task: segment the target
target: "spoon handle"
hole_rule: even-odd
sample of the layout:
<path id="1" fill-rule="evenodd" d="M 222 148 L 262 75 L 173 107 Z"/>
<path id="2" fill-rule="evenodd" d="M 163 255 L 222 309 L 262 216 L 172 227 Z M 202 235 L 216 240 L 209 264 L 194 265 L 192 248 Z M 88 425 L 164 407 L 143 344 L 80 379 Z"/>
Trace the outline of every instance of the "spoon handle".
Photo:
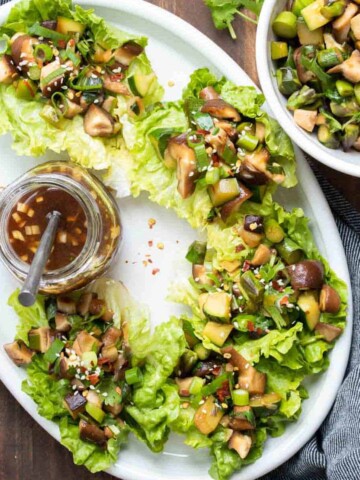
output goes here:
<path id="1" fill-rule="evenodd" d="M 24 306 L 30 306 L 34 304 L 39 287 L 40 281 L 50 254 L 54 239 L 61 215 L 58 211 L 54 211 L 48 215 L 49 220 L 46 228 L 43 234 L 38 248 L 35 254 L 26 279 L 18 297 L 19 302 Z"/>

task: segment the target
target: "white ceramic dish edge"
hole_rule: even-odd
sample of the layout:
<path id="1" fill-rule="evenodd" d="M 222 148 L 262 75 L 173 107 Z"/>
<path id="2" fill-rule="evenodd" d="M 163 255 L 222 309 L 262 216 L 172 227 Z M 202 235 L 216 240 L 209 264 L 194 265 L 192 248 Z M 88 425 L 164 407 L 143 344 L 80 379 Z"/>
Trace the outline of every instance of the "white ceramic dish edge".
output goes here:
<path id="1" fill-rule="evenodd" d="M 257 69 L 261 86 L 272 111 L 277 120 L 293 141 L 312 157 L 332 168 L 346 174 L 358 177 L 360 177 L 360 152 L 351 151 L 347 153 L 340 150 L 332 150 L 327 148 L 320 144 L 315 134 L 309 134 L 295 124 L 293 116 L 286 108 L 286 99 L 278 90 L 275 78 L 273 74 L 274 70 L 273 63 L 271 59 L 269 42 L 273 37 L 271 26 L 275 13 L 280 12 L 286 4 L 286 0 L 265 0 L 259 19 L 256 38 L 256 59 Z"/>

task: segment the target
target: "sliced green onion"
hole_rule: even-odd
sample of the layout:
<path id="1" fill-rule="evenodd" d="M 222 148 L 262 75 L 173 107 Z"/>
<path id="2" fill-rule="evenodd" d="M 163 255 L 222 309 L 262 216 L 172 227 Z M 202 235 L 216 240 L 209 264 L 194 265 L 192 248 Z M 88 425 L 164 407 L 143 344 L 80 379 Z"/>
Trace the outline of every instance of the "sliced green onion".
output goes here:
<path id="1" fill-rule="evenodd" d="M 225 161 L 228 164 L 232 165 L 236 163 L 237 159 L 237 157 L 236 152 L 235 152 L 227 145 L 225 145 L 224 149 L 221 155 L 221 156 Z"/>
<path id="2" fill-rule="evenodd" d="M 54 108 L 59 116 L 63 116 L 67 113 L 68 109 L 68 101 L 64 93 L 60 92 L 55 92 L 51 97 L 51 101 Z"/>
<path id="3" fill-rule="evenodd" d="M 189 391 L 191 395 L 197 395 L 201 390 L 205 382 L 205 379 L 198 377 L 194 377 L 192 381 L 190 386 Z"/>
<path id="4" fill-rule="evenodd" d="M 66 71 L 67 70 L 63 67 L 59 67 L 59 68 L 55 70 L 45 77 L 41 82 L 44 85 L 46 85 L 53 81 L 55 79 L 62 76 Z"/>
<path id="5" fill-rule="evenodd" d="M 81 60 L 80 59 L 74 52 L 74 51 L 69 48 L 66 49 L 66 54 L 69 59 L 74 65 L 74 66 L 78 66 L 79 65 Z"/>
<path id="6" fill-rule="evenodd" d="M 220 388 L 221 388 L 224 382 L 229 381 L 229 373 L 226 373 L 219 376 L 209 384 L 202 388 L 201 393 L 202 396 L 205 397 L 214 393 Z"/>
<path id="7" fill-rule="evenodd" d="M 205 140 L 203 135 L 196 132 L 190 132 L 187 136 L 187 143 L 190 148 L 194 149 L 195 154 L 197 162 L 197 170 L 202 171 L 208 167 L 210 163 L 210 159 L 206 151 L 205 144 Z"/>
<path id="8" fill-rule="evenodd" d="M 39 36 L 50 39 L 56 41 L 62 40 L 66 40 L 66 41 L 70 38 L 69 36 L 47 28 L 39 24 L 39 22 L 37 22 L 29 28 L 28 32 L 30 35 L 34 35 Z"/>
<path id="9" fill-rule="evenodd" d="M 243 132 L 239 137 L 237 142 L 237 146 L 246 150 L 250 151 L 254 151 L 258 145 L 259 141 L 259 139 L 255 136 L 250 134 L 250 133 L 243 131 Z"/>
<path id="10" fill-rule="evenodd" d="M 232 391 L 232 400 L 235 406 L 245 406 L 249 404 L 249 392 L 246 390 L 241 389 L 237 389 Z"/>
<path id="11" fill-rule="evenodd" d="M 220 179 L 220 169 L 216 167 L 212 167 L 214 168 L 207 170 L 205 177 L 205 183 L 208 185 L 213 185 L 217 183 Z"/>
<path id="12" fill-rule="evenodd" d="M 54 54 L 52 48 L 47 44 L 38 44 L 35 46 L 34 53 L 35 57 L 42 61 L 49 61 L 53 58 Z"/>
<path id="13" fill-rule="evenodd" d="M 267 170 L 274 174 L 283 174 L 284 172 L 283 167 L 281 165 L 277 164 L 270 164 L 267 166 Z"/>
<path id="14" fill-rule="evenodd" d="M 187 136 L 187 143 L 189 147 L 193 148 L 197 145 L 201 144 L 205 145 L 205 142 L 204 135 L 193 131 L 191 132 L 189 132 Z"/>
<path id="15" fill-rule="evenodd" d="M 4 54 L 8 51 L 10 44 L 10 39 L 5 33 L 0 39 L 0 53 L 1 55 Z"/>
<path id="16" fill-rule="evenodd" d="M 142 378 L 142 373 L 140 369 L 137 367 L 135 367 L 125 371 L 125 379 L 129 386 L 130 385 L 131 385 L 141 382 L 143 377 Z"/>
<path id="17" fill-rule="evenodd" d="M 34 65 L 29 68 L 28 75 L 31 80 L 39 80 L 40 78 L 41 73 L 41 69 L 36 65 Z"/>
<path id="18" fill-rule="evenodd" d="M 84 70 L 82 73 L 69 82 L 70 86 L 75 90 L 82 91 L 91 91 L 98 90 L 102 88 L 103 82 L 101 78 L 99 77 L 94 78 L 91 76 L 88 77 L 83 74 Z"/>
<path id="19" fill-rule="evenodd" d="M 56 338 L 44 355 L 44 360 L 50 363 L 54 363 L 58 357 L 61 351 L 64 349 L 65 345 L 60 339 Z"/>
<path id="20" fill-rule="evenodd" d="M 220 130 L 219 127 L 215 127 L 211 132 L 212 135 L 216 135 L 218 134 Z"/>

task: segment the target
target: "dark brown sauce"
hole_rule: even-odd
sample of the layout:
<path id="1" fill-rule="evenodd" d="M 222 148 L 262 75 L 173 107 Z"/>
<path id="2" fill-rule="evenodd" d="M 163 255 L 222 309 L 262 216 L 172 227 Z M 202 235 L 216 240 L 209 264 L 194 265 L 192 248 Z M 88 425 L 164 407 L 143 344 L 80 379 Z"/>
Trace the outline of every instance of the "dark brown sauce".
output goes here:
<path id="1" fill-rule="evenodd" d="M 60 269 L 70 264 L 81 252 L 87 239 L 87 219 L 83 208 L 75 198 L 63 189 L 55 187 L 42 187 L 24 195 L 12 209 L 8 225 L 8 231 L 9 239 L 13 249 L 22 261 L 31 264 L 40 241 L 48 223 L 47 214 L 55 210 L 61 213 L 61 217 L 54 243 L 46 268 L 49 271 Z"/>

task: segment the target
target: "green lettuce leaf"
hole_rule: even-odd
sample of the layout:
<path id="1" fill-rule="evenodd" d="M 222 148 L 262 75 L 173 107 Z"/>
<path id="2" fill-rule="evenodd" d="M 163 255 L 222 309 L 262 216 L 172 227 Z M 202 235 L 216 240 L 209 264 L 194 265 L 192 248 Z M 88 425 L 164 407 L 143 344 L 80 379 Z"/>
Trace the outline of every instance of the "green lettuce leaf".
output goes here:
<path id="1" fill-rule="evenodd" d="M 208 86 L 212 86 L 219 94 L 223 86 L 226 81 L 227 80 L 223 77 L 219 79 L 207 68 L 201 68 L 196 70 L 190 75 L 190 79 L 187 85 L 183 91 L 182 97 L 183 99 L 192 98 L 199 98 L 199 94 L 201 90 Z"/>
<path id="2" fill-rule="evenodd" d="M 265 100 L 264 95 L 258 92 L 255 87 L 249 86 L 238 86 L 229 81 L 227 81 L 223 86 L 221 90 L 221 97 L 227 102 L 234 106 L 242 114 L 248 117 L 252 118 L 256 118 L 262 114 L 261 106 L 262 106 Z"/>
<path id="3" fill-rule="evenodd" d="M 68 417 L 63 417 L 59 423 L 61 438 L 61 442 L 66 448 L 72 452 L 73 456 L 73 460 L 76 465 L 82 465 L 84 466 L 93 473 L 105 470 L 115 463 L 118 457 L 121 445 L 126 441 L 128 430 L 125 428 L 121 429 L 119 434 L 115 437 L 108 440 L 106 449 L 101 448 L 95 444 L 81 440 L 79 434 L 79 428 L 77 424 L 73 424 Z"/>
<path id="4" fill-rule="evenodd" d="M 50 420 L 56 419 L 68 415 L 68 411 L 63 404 L 64 397 L 71 391 L 70 382 L 65 379 L 57 380 L 49 374 L 49 365 L 44 359 L 42 355 L 35 355 L 27 369 L 28 378 L 22 382 L 22 390 L 32 398 L 37 405 L 38 411 L 40 415 Z"/>
<path id="5" fill-rule="evenodd" d="M 34 304 L 30 307 L 25 307 L 20 304 L 18 298 L 20 291 L 18 288 L 11 295 L 8 300 L 8 305 L 14 309 L 19 318 L 19 321 L 16 328 L 16 339 L 21 340 L 27 345 L 29 344 L 28 339 L 28 332 L 33 328 L 48 326 L 48 321 L 46 315 L 44 303 L 46 299 L 42 296 L 38 295 Z"/>

